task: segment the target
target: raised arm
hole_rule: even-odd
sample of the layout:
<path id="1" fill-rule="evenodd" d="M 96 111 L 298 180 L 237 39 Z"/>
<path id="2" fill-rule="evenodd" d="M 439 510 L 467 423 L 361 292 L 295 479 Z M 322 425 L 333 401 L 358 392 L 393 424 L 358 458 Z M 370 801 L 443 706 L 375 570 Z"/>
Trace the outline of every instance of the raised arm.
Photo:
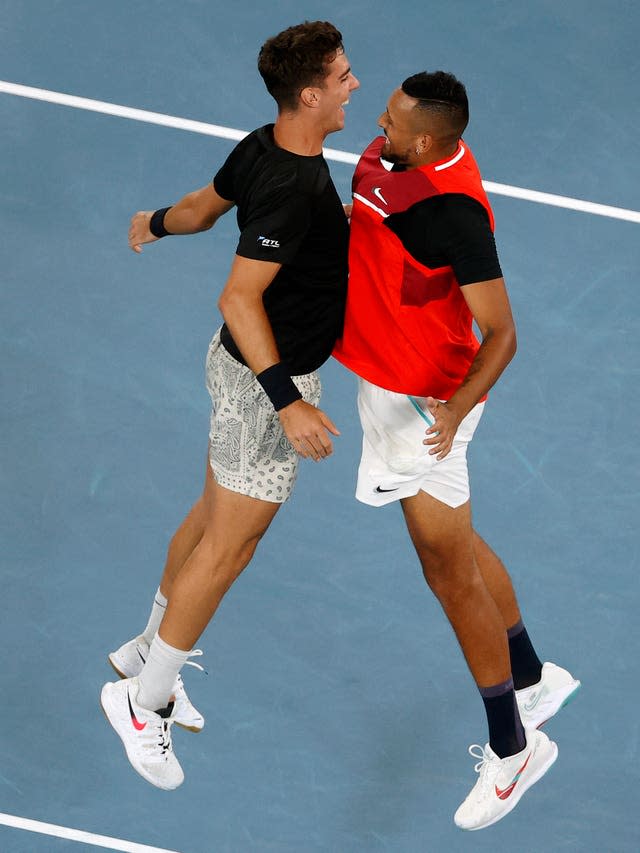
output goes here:
<path id="1" fill-rule="evenodd" d="M 223 198 L 217 193 L 212 184 L 206 186 L 186 195 L 175 205 L 167 209 L 158 224 L 165 234 L 179 235 L 192 234 L 210 229 L 220 216 L 232 208 L 234 203 Z M 160 237 L 157 224 L 154 228 L 155 234 L 150 230 L 151 222 L 154 211 L 139 211 L 131 219 L 128 237 L 129 247 L 137 253 L 142 253 L 142 244 L 156 242 Z"/>

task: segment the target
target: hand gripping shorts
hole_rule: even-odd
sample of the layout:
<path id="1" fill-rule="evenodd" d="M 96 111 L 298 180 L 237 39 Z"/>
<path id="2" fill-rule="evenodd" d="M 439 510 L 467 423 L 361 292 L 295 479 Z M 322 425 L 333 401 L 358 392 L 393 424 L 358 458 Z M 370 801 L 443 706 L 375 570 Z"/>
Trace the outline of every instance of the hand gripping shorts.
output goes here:
<path id="1" fill-rule="evenodd" d="M 373 506 L 382 506 L 390 502 L 415 495 L 422 490 L 454 509 L 470 499 L 466 452 L 484 409 L 484 403 L 478 403 L 460 423 L 450 453 L 441 462 L 429 454 L 430 447 L 423 444 L 426 429 L 434 422 L 423 397 L 413 397 L 385 390 L 360 378 L 359 382 L 358 405 L 363 431 L 363 445 L 356 492 L 357 500 Z"/>

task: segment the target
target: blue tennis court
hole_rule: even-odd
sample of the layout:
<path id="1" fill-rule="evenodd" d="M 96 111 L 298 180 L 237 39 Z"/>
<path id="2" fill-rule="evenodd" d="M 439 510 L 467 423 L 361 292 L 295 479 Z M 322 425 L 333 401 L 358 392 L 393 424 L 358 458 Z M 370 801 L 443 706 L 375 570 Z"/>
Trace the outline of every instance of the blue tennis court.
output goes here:
<path id="1" fill-rule="evenodd" d="M 282 2 L 272 8 L 245 2 L 48 3 L 6 0 L 0 15 L 0 80 L 50 93 L 44 100 L 0 86 L 2 226 L 0 336 L 0 505 L 4 706 L 0 734 L 0 852 L 53 853 L 100 849 L 186 853 L 438 853 L 500 850 L 627 853 L 640 849 L 638 819 L 638 511 L 640 456 L 637 442 L 640 232 L 637 170 L 640 105 L 637 44 L 640 8 L 635 2 L 456 0 L 436 10 L 414 2 Z M 333 361 L 323 367 L 323 408 L 342 430 L 331 460 L 303 466 L 295 497 L 279 514 L 248 571 L 237 581 L 200 643 L 208 673 L 185 672 L 189 695 L 207 718 L 202 734 L 174 731 L 175 748 L 188 778 L 176 792 L 158 792 L 134 773 L 99 707 L 99 687 L 112 676 L 105 656 L 144 625 L 170 537 L 202 486 L 210 408 L 202 374 L 207 343 L 220 320 L 216 305 L 237 240 L 233 214 L 205 236 L 165 241 L 137 256 L 126 248 L 130 214 L 163 206 L 209 181 L 234 144 L 231 139 L 54 102 L 54 92 L 247 132 L 273 119 L 274 109 L 255 67 L 261 42 L 290 24 L 325 17 L 340 27 L 360 88 L 347 108 L 346 129 L 326 141 L 340 151 L 358 155 L 376 133 L 376 121 L 391 91 L 408 75 L 426 68 L 452 70 L 467 86 L 472 108 L 468 140 L 487 180 L 505 186 L 490 194 L 500 255 L 518 326 L 520 352 L 494 391 L 470 453 L 475 524 L 511 570 L 530 634 L 541 655 L 571 669 L 584 685 L 578 699 L 547 726 L 560 751 L 558 762 L 507 819 L 481 833 L 461 834 L 451 819 L 475 775 L 466 747 L 486 737 L 483 707 L 448 624 L 425 585 L 398 508 L 369 509 L 353 499 L 360 438 L 353 377 Z M 633 212 L 628 218 L 515 198 L 521 187 Z M 352 164 L 328 161 L 343 200 L 348 201 Z"/>

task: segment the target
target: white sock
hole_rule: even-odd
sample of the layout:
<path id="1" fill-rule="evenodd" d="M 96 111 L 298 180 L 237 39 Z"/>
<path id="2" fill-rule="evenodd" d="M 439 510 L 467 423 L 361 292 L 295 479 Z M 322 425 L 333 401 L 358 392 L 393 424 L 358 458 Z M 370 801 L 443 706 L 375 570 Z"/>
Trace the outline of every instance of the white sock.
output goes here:
<path id="1" fill-rule="evenodd" d="M 174 691 L 174 687 L 177 676 L 181 668 L 190 656 L 190 651 L 185 651 L 172 647 L 156 635 L 151 644 L 146 662 L 138 678 L 139 686 L 137 702 L 145 708 L 155 711 L 166 707 Z"/>
<path id="2" fill-rule="evenodd" d="M 154 601 L 149 618 L 148 623 L 142 634 L 148 646 L 150 646 L 158 630 L 164 616 L 168 601 L 158 588 L 154 598 Z"/>

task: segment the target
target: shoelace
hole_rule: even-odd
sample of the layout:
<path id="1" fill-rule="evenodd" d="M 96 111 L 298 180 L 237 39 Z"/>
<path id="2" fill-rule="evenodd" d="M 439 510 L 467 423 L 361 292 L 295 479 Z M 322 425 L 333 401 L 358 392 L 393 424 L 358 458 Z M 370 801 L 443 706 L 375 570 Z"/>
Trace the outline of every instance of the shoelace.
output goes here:
<path id="1" fill-rule="evenodd" d="M 187 659 L 184 665 L 192 666 L 198 669 L 208 675 L 207 670 L 203 666 L 196 662 Z M 146 663 L 146 657 L 148 654 L 148 645 L 146 648 L 146 655 L 143 655 L 140 650 L 141 646 L 139 642 L 136 643 L 136 648 L 143 663 Z M 189 657 L 196 657 L 201 656 L 205 653 L 200 649 L 194 649 L 190 652 Z"/>
<path id="2" fill-rule="evenodd" d="M 208 675 L 207 670 L 201 665 L 195 661 L 187 660 L 184 665 L 192 666 Z M 202 649 L 193 649 L 190 653 L 189 657 L 195 657 L 204 655 Z"/>
<path id="3" fill-rule="evenodd" d="M 172 752 L 172 748 L 171 727 L 173 720 L 163 718 L 157 721 L 153 719 L 148 719 L 147 724 L 144 730 L 138 733 L 139 743 L 140 748 L 144 751 L 145 761 L 156 762 L 164 762 L 168 754 Z"/>
<path id="4" fill-rule="evenodd" d="M 480 759 L 474 766 L 474 772 L 480 773 L 484 764 L 490 760 L 490 759 L 485 750 L 480 744 L 473 744 L 467 749 L 472 758 Z"/>
<path id="5" fill-rule="evenodd" d="M 482 789 L 486 789 L 490 781 L 490 775 L 489 771 L 494 763 L 491 757 L 481 745 L 477 744 L 473 744 L 467 749 L 472 758 L 480 759 L 474 766 L 474 771 L 480 775 L 479 781 Z M 496 764 L 496 770 L 498 769 Z"/>
<path id="6" fill-rule="evenodd" d="M 158 735 L 160 741 L 160 745 L 163 755 L 171 751 L 172 747 L 171 733 L 170 729 L 172 724 L 167 720 L 163 720 L 162 723 L 161 730 Z"/>
<path id="7" fill-rule="evenodd" d="M 185 662 L 185 666 L 188 665 L 194 667 L 202 672 L 206 675 L 208 675 L 208 671 L 201 665 L 195 661 L 187 660 Z M 200 649 L 193 649 L 190 654 L 190 656 L 202 656 L 204 652 Z M 176 683 L 178 686 L 178 688 L 183 688 L 183 680 L 181 674 L 177 674 Z"/>

